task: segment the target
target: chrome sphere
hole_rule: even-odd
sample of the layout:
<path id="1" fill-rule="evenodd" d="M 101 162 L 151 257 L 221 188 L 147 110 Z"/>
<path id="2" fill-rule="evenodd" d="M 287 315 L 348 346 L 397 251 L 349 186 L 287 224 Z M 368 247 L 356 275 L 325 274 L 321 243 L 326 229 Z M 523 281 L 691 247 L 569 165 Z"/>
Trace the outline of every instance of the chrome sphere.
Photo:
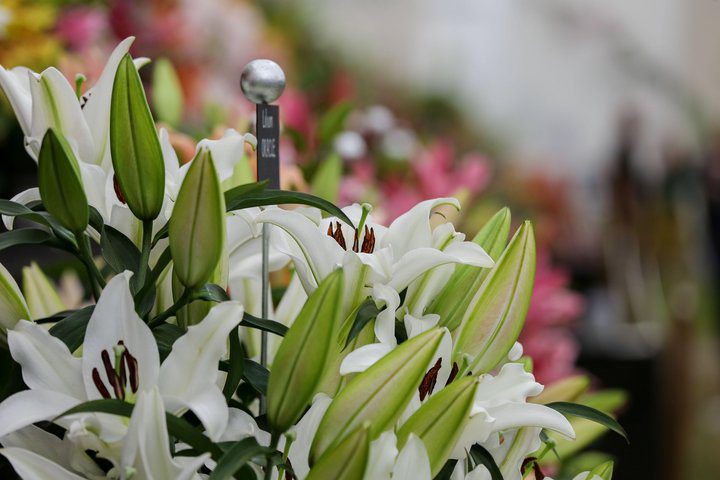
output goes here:
<path id="1" fill-rule="evenodd" d="M 250 62 L 244 68 L 240 80 L 240 86 L 245 97 L 252 102 L 256 104 L 271 103 L 277 99 L 283 92 L 285 85 L 285 76 L 281 67 L 276 63 L 270 60 L 264 59 L 258 59 Z"/>

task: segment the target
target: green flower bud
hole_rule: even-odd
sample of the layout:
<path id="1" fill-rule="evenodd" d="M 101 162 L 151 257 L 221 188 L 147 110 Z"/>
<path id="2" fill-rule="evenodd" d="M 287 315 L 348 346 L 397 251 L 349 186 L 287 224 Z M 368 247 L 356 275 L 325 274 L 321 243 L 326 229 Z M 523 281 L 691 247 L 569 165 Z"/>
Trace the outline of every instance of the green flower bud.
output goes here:
<path id="1" fill-rule="evenodd" d="M 341 321 L 341 308 L 343 285 L 343 271 L 338 269 L 325 278 L 310 296 L 285 336 L 275 356 L 268 384 L 267 411 L 268 421 L 275 431 L 284 432 L 297 421 L 311 401 L 323 379 L 328 360 L 337 342 L 335 333 Z"/>
<path id="2" fill-rule="evenodd" d="M 429 312 L 440 315 L 439 326 L 445 326 L 451 331 L 455 330 L 461 323 L 464 315 L 468 309 L 472 300 L 490 271 L 490 269 L 477 267 L 469 265 L 458 265 L 448 281 L 429 308 Z M 489 220 L 472 241 L 481 246 L 490 256 L 496 262 L 506 247 L 511 221 L 511 214 L 509 208 L 504 208 L 499 211 Z"/>
<path id="3" fill-rule="evenodd" d="M 585 375 L 576 375 L 567 377 L 545 386 L 544 390 L 538 395 L 529 399 L 530 402 L 541 404 L 546 404 L 559 401 L 569 402 L 573 402 L 589 388 L 590 384 L 590 378 Z"/>
<path id="4" fill-rule="evenodd" d="M 114 80 L 110 116 L 110 145 L 112 161 L 116 179 L 123 197 L 133 214 L 141 220 L 152 220 L 157 217 L 163 204 L 165 181 L 165 168 L 160 143 L 139 75 L 131 57 L 127 53 L 120 63 Z"/>
<path id="5" fill-rule="evenodd" d="M 22 268 L 22 274 L 23 292 L 30 312 L 33 318 L 42 318 L 51 316 L 63 310 L 67 310 L 67 306 L 63 302 L 58 294 L 56 289 L 52 283 L 36 263 L 32 262 L 30 266 Z"/>
<path id="6" fill-rule="evenodd" d="M 0 345 L 7 346 L 7 330 L 13 328 L 18 321 L 23 319 L 28 320 L 32 318 L 24 298 L 15 280 L 4 266 L 0 263 Z"/>
<path id="7" fill-rule="evenodd" d="M 312 180 L 312 191 L 315 195 L 332 202 L 336 203 L 338 199 L 340 183 L 342 175 L 342 161 L 339 155 L 333 153 L 322 162 L 318 168 Z"/>
<path id="8" fill-rule="evenodd" d="M 363 372 L 358 374 L 343 388 L 330 405 L 318 428 L 310 452 L 311 461 L 317 460 L 327 451 L 365 422 L 370 422 L 370 437 L 371 441 L 394 424 L 408 405 L 414 395 L 418 394 L 418 388 L 434 356 L 446 330 L 436 327 L 406 341 Z"/>
<path id="9" fill-rule="evenodd" d="M 470 359 L 470 370 L 476 374 L 490 371 L 505 357 L 517 339 L 524 324 L 532 293 L 535 273 L 536 252 L 534 235 L 531 223 L 526 221 L 517 232 L 474 297 L 459 329 L 455 343 L 453 358 L 459 365 L 463 356 Z"/>
<path id="10" fill-rule="evenodd" d="M 64 226 L 75 233 L 82 232 L 86 229 L 89 219 L 89 209 L 78 164 L 72 149 L 61 133 L 48 129 L 43 138 L 38 159 L 38 181 L 40 194 L 47 211 L 56 218 Z"/>
<path id="11" fill-rule="evenodd" d="M 367 467 L 369 452 L 369 425 L 364 423 L 337 445 L 320 458 L 310 471 L 305 480 L 327 480 L 331 479 L 362 480 Z"/>
<path id="12" fill-rule="evenodd" d="M 401 427 L 398 432 L 398 448 L 402 449 L 410 434 L 414 434 L 422 440 L 426 447 L 433 477 L 440 471 L 451 454 L 455 445 L 468 422 L 479 380 L 477 377 L 464 377 L 463 379 L 455 381 L 428 399 Z"/>
<path id="13" fill-rule="evenodd" d="M 208 148 L 202 148 L 192 162 L 178 194 L 172 215 L 169 221 L 169 241 L 175 274 L 184 287 L 193 288 L 201 286 L 212 276 L 222 258 L 225 236 L 225 206 L 223 194 L 211 154 Z"/>
<path id="14" fill-rule="evenodd" d="M 155 63 L 153 72 L 152 93 L 152 98 L 155 111 L 159 120 L 173 126 L 177 126 L 182 118 L 183 110 L 183 94 L 180 82 L 171 62 L 166 58 L 160 58 Z"/>
<path id="15" fill-rule="evenodd" d="M 587 476 L 587 480 L 611 480 L 612 478 L 614 467 L 614 463 L 611 459 L 597 466 L 591 470 Z"/>

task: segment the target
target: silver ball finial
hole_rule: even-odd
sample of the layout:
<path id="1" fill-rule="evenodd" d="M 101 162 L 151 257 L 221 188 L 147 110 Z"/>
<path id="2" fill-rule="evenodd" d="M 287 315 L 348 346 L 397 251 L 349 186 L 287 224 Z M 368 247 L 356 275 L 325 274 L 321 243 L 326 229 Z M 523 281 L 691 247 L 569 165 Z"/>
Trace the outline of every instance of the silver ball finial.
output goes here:
<path id="1" fill-rule="evenodd" d="M 252 102 L 256 104 L 262 104 L 271 103 L 277 99 L 283 92 L 285 85 L 285 76 L 281 67 L 276 63 L 270 60 L 264 59 L 258 59 L 250 62 L 244 67 L 240 80 L 240 86 L 245 97 Z"/>

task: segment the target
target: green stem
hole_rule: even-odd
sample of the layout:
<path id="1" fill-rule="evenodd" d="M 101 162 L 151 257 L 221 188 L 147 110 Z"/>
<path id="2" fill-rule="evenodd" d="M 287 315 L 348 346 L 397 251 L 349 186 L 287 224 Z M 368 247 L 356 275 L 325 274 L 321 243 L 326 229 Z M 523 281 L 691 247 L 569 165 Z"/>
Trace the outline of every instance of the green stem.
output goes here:
<path id="1" fill-rule="evenodd" d="M 283 464 L 279 466 L 278 480 L 282 480 L 285 472 L 285 465 L 287 462 L 290 448 L 296 437 L 294 433 L 292 434 L 285 434 L 285 444 L 282 458 Z"/>
<path id="2" fill-rule="evenodd" d="M 272 461 L 269 455 L 267 458 L 264 476 L 264 480 L 271 480 L 272 476 Z M 276 433 L 272 433 L 271 437 L 270 448 L 273 452 L 276 450 L 279 442 L 279 435 Z"/>
<path id="3" fill-rule="evenodd" d="M 153 328 L 161 324 L 169 318 L 175 315 L 179 309 L 186 305 L 191 299 L 193 292 L 193 290 L 189 288 L 186 288 L 178 299 L 169 309 L 153 318 L 149 323 L 149 327 Z"/>
<path id="4" fill-rule="evenodd" d="M 152 220 L 144 220 L 142 224 L 142 245 L 140 262 L 138 270 L 137 281 L 138 290 L 144 286 L 147 273 L 149 266 L 149 258 L 151 250 L 152 236 Z"/>
<path id="5" fill-rule="evenodd" d="M 88 238 L 82 233 L 76 233 L 75 238 L 77 243 L 79 256 L 87 271 L 89 281 L 95 301 L 99 299 L 101 290 L 105 285 L 105 281 L 93 259 Z"/>

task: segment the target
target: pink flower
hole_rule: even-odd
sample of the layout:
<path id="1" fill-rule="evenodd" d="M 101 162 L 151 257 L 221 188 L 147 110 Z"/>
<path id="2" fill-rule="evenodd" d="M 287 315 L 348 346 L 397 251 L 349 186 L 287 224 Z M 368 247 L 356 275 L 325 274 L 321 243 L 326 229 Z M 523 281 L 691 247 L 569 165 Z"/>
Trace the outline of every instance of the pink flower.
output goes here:
<path id="1" fill-rule="evenodd" d="M 573 335 L 567 330 L 559 328 L 548 328 L 524 331 L 519 340 L 523 344 L 524 354 L 530 356 L 533 361 L 533 374 L 540 383 L 548 384 L 576 373 L 575 362 L 579 352 L 579 347 Z"/>
<path id="2" fill-rule="evenodd" d="M 79 6 L 63 9 L 61 14 L 57 21 L 56 30 L 59 37 L 65 41 L 72 50 L 81 51 L 93 46 L 107 29 L 108 25 L 105 12 L 99 8 Z"/>

